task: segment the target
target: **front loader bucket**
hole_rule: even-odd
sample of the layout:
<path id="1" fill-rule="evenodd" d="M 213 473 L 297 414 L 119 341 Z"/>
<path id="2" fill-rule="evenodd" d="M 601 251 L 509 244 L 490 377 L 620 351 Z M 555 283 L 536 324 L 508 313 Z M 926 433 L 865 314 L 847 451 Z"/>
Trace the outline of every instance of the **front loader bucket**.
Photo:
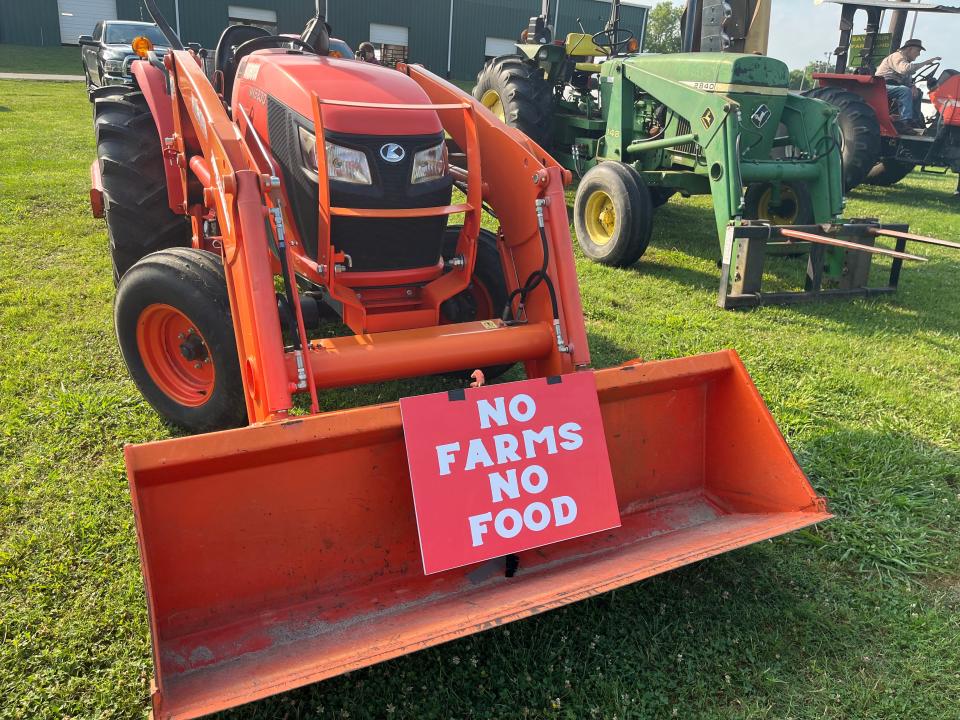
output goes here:
<path id="1" fill-rule="evenodd" d="M 324 414 L 286 422 L 128 447 L 126 456 L 149 607 L 156 673 L 155 718 L 192 718 L 274 694 L 592 596 L 695 561 L 829 519 L 824 501 L 810 487 L 735 352 L 728 352 L 627 366 L 595 373 L 622 523 L 620 528 L 520 553 L 517 573 L 506 578 L 501 560 L 425 576 L 422 570 L 399 408 L 395 403 Z"/>

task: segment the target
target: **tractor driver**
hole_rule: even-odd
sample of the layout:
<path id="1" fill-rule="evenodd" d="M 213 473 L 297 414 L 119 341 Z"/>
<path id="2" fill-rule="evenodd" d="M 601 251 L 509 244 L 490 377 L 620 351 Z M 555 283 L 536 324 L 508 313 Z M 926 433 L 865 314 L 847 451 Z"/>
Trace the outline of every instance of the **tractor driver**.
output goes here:
<path id="1" fill-rule="evenodd" d="M 914 128 L 924 128 L 921 110 L 921 93 L 914 83 L 914 74 L 922 68 L 936 63 L 942 58 L 936 57 L 920 62 L 915 61 L 925 49 L 919 39 L 910 39 L 897 51 L 885 58 L 877 69 L 876 76 L 884 78 L 889 99 L 896 100 L 900 110 L 899 130 L 912 133 Z"/>
<path id="2" fill-rule="evenodd" d="M 375 54 L 375 47 L 370 41 L 364 41 L 359 46 L 356 53 L 356 58 L 364 62 L 379 64 Z"/>

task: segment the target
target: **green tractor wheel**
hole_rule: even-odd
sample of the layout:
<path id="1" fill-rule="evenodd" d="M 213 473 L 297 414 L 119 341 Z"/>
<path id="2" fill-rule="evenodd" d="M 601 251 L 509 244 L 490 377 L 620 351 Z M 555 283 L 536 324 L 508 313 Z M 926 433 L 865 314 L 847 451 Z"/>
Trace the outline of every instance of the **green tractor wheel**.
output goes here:
<path id="1" fill-rule="evenodd" d="M 805 183 L 782 182 L 779 191 L 779 201 L 774 199 L 773 185 L 768 182 L 749 184 L 744 198 L 743 218 L 768 220 L 772 225 L 808 225 L 814 222 L 813 204 L 809 189 Z"/>
<path id="2" fill-rule="evenodd" d="M 627 166 L 616 162 L 604 162 L 593 167 L 584 175 L 577 189 L 574 206 L 574 223 L 579 244 L 586 255 L 595 262 L 620 267 L 628 266 L 640 258 L 647 248 L 652 231 L 653 208 L 649 190 L 638 175 Z"/>
<path id="3" fill-rule="evenodd" d="M 488 61 L 477 75 L 477 82 L 471 94 L 506 124 L 519 130 L 544 148 L 548 150 L 553 113 L 553 90 L 538 66 L 517 56 L 501 56 Z"/>

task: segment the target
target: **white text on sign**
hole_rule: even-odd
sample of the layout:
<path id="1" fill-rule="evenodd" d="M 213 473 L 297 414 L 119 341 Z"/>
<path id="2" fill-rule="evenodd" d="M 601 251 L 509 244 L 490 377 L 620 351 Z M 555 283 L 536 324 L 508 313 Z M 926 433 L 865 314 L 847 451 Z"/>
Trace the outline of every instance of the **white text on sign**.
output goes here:
<path id="1" fill-rule="evenodd" d="M 536 459 L 539 451 L 551 456 L 562 451 L 574 451 L 582 447 L 581 425 L 575 422 L 566 422 L 558 426 L 546 425 L 541 430 L 525 429 L 516 434 L 508 432 L 492 436 L 490 446 L 480 437 L 470 439 L 465 450 L 460 442 L 440 444 L 435 447 L 440 477 L 450 475 L 453 468 L 462 463 L 463 471 L 471 471 L 478 467 L 489 468 Z M 557 527 L 572 523 L 577 517 L 577 505 L 571 496 L 561 495 L 545 501 L 534 500 L 522 512 L 513 508 L 504 508 L 496 513 L 488 512 L 467 517 L 473 547 L 482 546 L 491 525 L 498 536 L 509 539 L 516 536 L 525 528 L 534 532 L 542 531 L 552 524 Z M 540 465 L 531 464 L 521 469 L 513 468 L 488 473 L 492 503 L 501 503 L 505 498 L 520 499 L 522 494 L 538 495 L 547 489 L 549 482 L 547 471 Z M 481 430 L 507 426 L 512 422 L 529 422 L 536 414 L 536 402 L 528 394 L 521 393 L 508 400 L 501 396 L 491 400 L 481 399 L 476 403 Z"/>

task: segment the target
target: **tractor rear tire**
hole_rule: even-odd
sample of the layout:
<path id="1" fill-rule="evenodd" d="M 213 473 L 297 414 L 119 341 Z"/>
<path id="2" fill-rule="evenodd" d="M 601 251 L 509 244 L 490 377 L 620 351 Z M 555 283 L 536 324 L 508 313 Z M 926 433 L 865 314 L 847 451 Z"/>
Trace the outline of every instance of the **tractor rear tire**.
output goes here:
<path id="1" fill-rule="evenodd" d="M 482 320 L 500 319 L 507 304 L 509 295 L 497 243 L 497 236 L 489 230 L 481 229 L 478 235 L 476 260 L 470 287 L 444 302 L 440 307 L 442 321 L 448 323 L 458 323 Z M 446 228 L 442 255 L 446 261 L 455 255 L 460 226 L 451 226 Z M 511 368 L 512 363 L 482 368 L 485 378 L 491 380 L 501 376 Z M 460 373 L 451 373 L 455 377 L 468 378 L 474 367 Z"/>
<path id="2" fill-rule="evenodd" d="M 516 55 L 496 57 L 488 61 L 477 75 L 477 81 L 472 92 L 473 96 L 509 126 L 518 129 L 543 148 L 549 150 L 553 111 L 553 91 L 537 65 Z"/>
<path id="3" fill-rule="evenodd" d="M 131 377 L 147 401 L 169 422 L 194 433 L 244 426 L 247 419 L 245 398 L 224 270 L 219 257 L 212 253 L 191 248 L 163 249 L 144 257 L 124 274 L 118 286 L 114 310 L 116 331 L 122 355 Z"/>
<path id="4" fill-rule="evenodd" d="M 601 162 L 585 173 L 578 186 L 574 204 L 574 222 L 578 243 L 587 257 L 601 264 L 625 268 L 637 261 L 646 251 L 652 232 L 653 206 L 649 190 L 639 175 L 629 166 L 616 162 Z"/>
<path id="5" fill-rule="evenodd" d="M 779 206 L 771 207 L 773 185 L 768 182 L 753 183 L 748 186 L 744 198 L 743 218 L 756 219 L 768 220 L 773 225 L 809 225 L 815 222 L 812 199 L 808 186 L 802 182 L 785 182 L 781 182 Z"/>
<path id="6" fill-rule="evenodd" d="M 103 184 L 105 215 L 115 284 L 139 258 L 161 249 L 190 246 L 191 241 L 191 227 L 185 216 L 174 213 L 169 207 L 161 143 L 155 123 L 143 94 L 135 89 L 120 87 L 111 92 L 96 92 L 93 97 L 97 155 Z"/>
<path id="7" fill-rule="evenodd" d="M 909 174 L 915 168 L 915 164 L 891 159 L 886 159 L 877 163 L 868 174 L 865 182 L 872 185 L 883 186 L 891 186 L 897 183 Z"/>
<path id="8" fill-rule="evenodd" d="M 805 91 L 805 96 L 826 102 L 839 109 L 838 123 L 841 131 L 844 186 L 844 191 L 848 192 L 863 182 L 878 160 L 881 146 L 880 126 L 876 113 L 859 95 L 836 87 L 823 87 Z"/>

